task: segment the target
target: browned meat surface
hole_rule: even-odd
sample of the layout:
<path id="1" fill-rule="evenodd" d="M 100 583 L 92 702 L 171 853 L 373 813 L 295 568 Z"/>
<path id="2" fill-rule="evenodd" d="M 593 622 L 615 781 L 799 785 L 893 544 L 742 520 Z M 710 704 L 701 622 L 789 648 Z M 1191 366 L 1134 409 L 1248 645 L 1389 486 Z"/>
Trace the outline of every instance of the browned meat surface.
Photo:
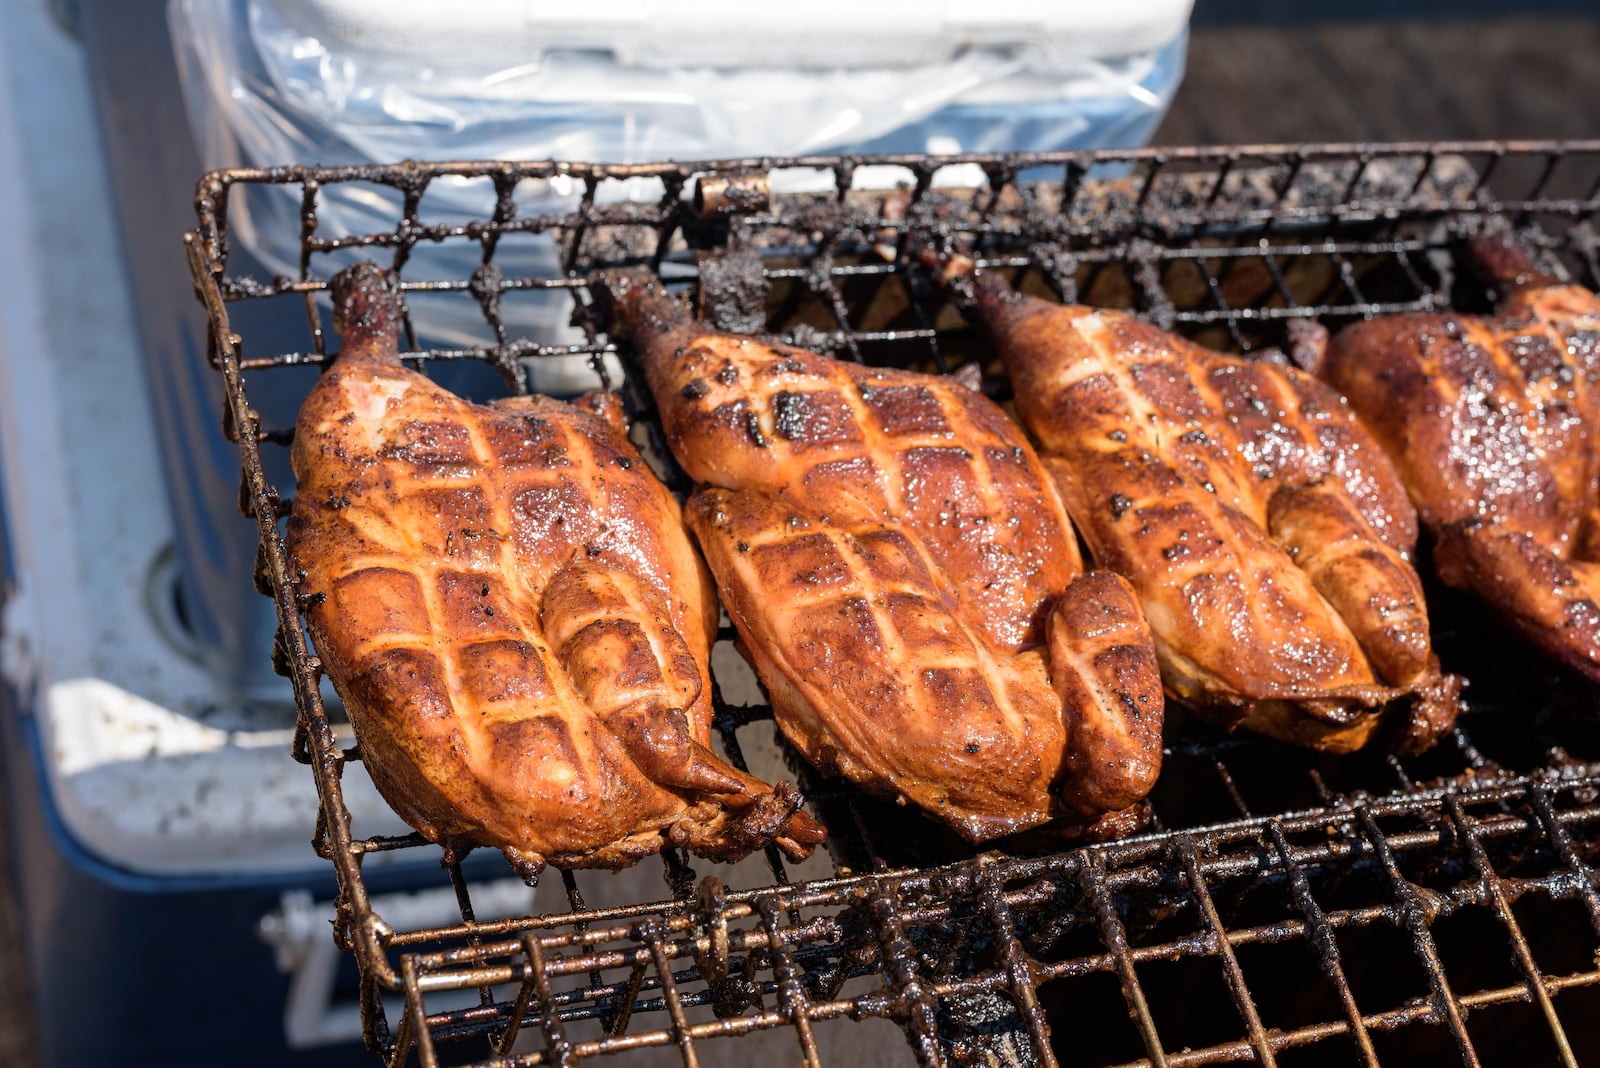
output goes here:
<path id="1" fill-rule="evenodd" d="M 1600 482 L 1600 299 L 1585 289 L 1537 280 L 1514 290 L 1496 318 L 1434 313 L 1393 316 L 1353 325 L 1338 335 L 1329 347 L 1320 373 L 1343 393 L 1397 465 L 1423 522 L 1436 538 L 1435 561 L 1444 581 L 1474 592 L 1507 614 L 1525 634 L 1564 664 L 1600 682 L 1600 528 L 1596 511 Z"/>
<path id="2" fill-rule="evenodd" d="M 292 457 L 298 485 L 287 538 L 315 647 L 352 717 L 365 766 L 388 803 L 426 837 L 458 852 L 479 844 L 499 848 L 526 874 L 548 861 L 570 866 L 621 867 L 672 842 L 713 857 L 737 857 L 774 840 L 798 857 L 821 839 L 820 827 L 799 811 L 793 787 L 770 788 L 726 764 L 711 752 L 708 659 L 717 611 L 708 576 L 688 540 L 679 509 L 621 432 L 621 409 L 613 394 L 591 395 L 575 406 L 536 396 L 472 405 L 402 366 L 397 358 L 398 293 L 387 273 L 365 263 L 340 273 L 332 283 L 342 353 L 301 406 Z"/>
<path id="3" fill-rule="evenodd" d="M 971 272 L 971 262 L 957 257 L 948 267 L 947 280 L 973 298 L 1002 355 L 1015 389 L 1017 413 L 1033 435 L 1096 564 L 1129 577 L 1150 621 L 1168 692 L 1229 727 L 1237 724 L 1289 742 L 1340 752 L 1363 746 L 1390 711 L 1403 720 L 1401 744 L 1419 749 L 1432 743 L 1457 714 L 1459 681 L 1438 671 L 1418 577 L 1408 561 L 1416 537 L 1415 515 L 1392 468 L 1335 393 L 1309 375 L 1280 364 L 1231 358 L 1180 339 L 1123 312 L 1060 305 L 1018 293 L 996 276 Z"/>
<path id="4" fill-rule="evenodd" d="M 674 455 L 700 486 L 686 509 L 747 655 L 763 681 L 784 734 L 813 764 L 926 809 L 976 841 L 1062 817 L 1102 832 L 1129 825 L 1124 811 L 1144 797 L 1159 771 L 1162 698 L 1149 632 L 1128 583 L 1108 573 L 1085 574 L 1060 499 L 1019 429 L 985 397 L 949 379 L 848 364 L 798 349 L 710 330 L 651 281 L 611 274 L 598 287 L 641 353 Z"/>

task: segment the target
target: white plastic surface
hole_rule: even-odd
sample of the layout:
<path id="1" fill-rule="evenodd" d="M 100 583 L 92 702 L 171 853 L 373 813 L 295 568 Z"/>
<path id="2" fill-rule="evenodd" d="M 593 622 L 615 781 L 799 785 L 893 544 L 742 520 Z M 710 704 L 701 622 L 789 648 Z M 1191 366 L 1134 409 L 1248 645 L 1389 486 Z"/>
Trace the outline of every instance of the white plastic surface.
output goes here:
<path id="1" fill-rule="evenodd" d="M 1181 80 L 1190 0 L 1028 2 L 1024 0 L 820 0 L 802 5 L 743 0 L 627 0 L 581 5 L 515 0 L 443 4 L 422 0 L 169 0 L 168 15 L 192 123 L 207 166 L 341 165 L 419 159 L 641 162 L 802 155 L 832 151 L 946 154 L 1134 146 L 1147 140 Z M 283 186 L 233 207 L 232 234 L 275 275 L 299 272 L 299 190 Z M 394 230 L 399 210 L 377 190 L 357 184 L 325 187 L 318 201 L 318 236 L 334 237 Z M 417 328 L 435 345 L 482 344 L 482 317 L 461 303 L 411 308 Z M 437 182 L 424 201 L 428 222 L 460 225 L 493 209 L 465 183 Z M 551 343 L 567 342 L 568 301 L 554 300 L 507 324 L 514 331 Z M 559 271 L 553 240 L 544 237 L 497 256 L 508 275 Z M 580 190 L 553 180 L 518 189 L 520 212 L 567 211 Z M 466 277 L 481 251 L 471 242 L 438 251 L 433 277 Z M 596 199 L 653 199 L 658 186 L 607 182 Z M 343 263 L 334 255 L 313 260 L 313 272 L 329 275 Z"/>
<path id="2" fill-rule="evenodd" d="M 604 3 L 559 5 L 543 0 L 478 0 L 465 4 L 442 4 L 429 0 L 273 0 L 280 21 L 337 52 L 359 52 L 429 69 L 531 67 L 555 51 L 599 50 L 612 53 L 624 66 L 750 68 L 774 65 L 819 68 L 903 66 L 947 62 L 960 51 L 987 48 L 1020 49 L 1051 60 L 1112 58 L 1157 49 L 1175 37 L 1188 19 L 1193 0 L 1128 0 L 1115 4 L 1086 0 L 816 0 L 803 4 L 762 3 L 758 0 L 614 0 Z"/>

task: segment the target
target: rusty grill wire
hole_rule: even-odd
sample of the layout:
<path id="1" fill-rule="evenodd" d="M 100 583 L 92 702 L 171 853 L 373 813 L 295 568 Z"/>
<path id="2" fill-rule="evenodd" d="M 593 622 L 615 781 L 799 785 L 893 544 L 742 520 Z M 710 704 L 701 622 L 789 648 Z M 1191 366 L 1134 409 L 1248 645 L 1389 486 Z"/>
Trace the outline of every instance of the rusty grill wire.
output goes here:
<path id="1" fill-rule="evenodd" d="M 1600 846 L 1600 740 L 1590 690 L 1547 669 L 1482 609 L 1440 587 L 1429 591 L 1445 666 L 1472 677 L 1472 712 L 1432 753 L 1403 760 L 1376 752 L 1337 759 L 1178 723 L 1143 835 L 1086 849 L 1042 838 L 977 855 L 916 815 L 790 766 L 831 835 L 826 858 L 794 870 L 776 852 L 700 877 L 684 854 L 665 853 L 666 898 L 588 907 L 612 875 L 559 872 L 570 910 L 477 921 L 472 888 L 505 870 L 445 857 L 462 920 L 440 928 L 396 930 L 374 911 L 362 865 L 372 853 L 439 854 L 417 836 L 361 836 L 342 800 L 341 777 L 360 752 L 345 745 L 320 695 L 321 668 L 306 640 L 279 530 L 290 500 L 274 483 L 308 377 L 283 370 L 329 360 L 325 279 L 357 254 L 398 268 L 412 309 L 437 296 L 468 302 L 481 313 L 482 343 L 436 343 L 408 317 L 409 358 L 432 373 L 472 360 L 498 371 L 488 392 L 527 391 L 550 360 L 586 361 L 597 383 L 620 388 L 675 485 L 640 378 L 592 316 L 584 277 L 594 268 L 641 263 L 698 298 L 702 315 L 731 328 L 770 331 L 839 357 L 937 370 L 991 357 L 979 335 L 938 302 L 903 254 L 907 236 L 935 231 L 960 238 L 987 264 L 1060 299 L 1131 308 L 1208 344 L 1248 353 L 1284 343 L 1287 321 L 1315 317 L 1333 327 L 1364 315 L 1438 308 L 1488 309 L 1491 298 L 1457 262 L 1457 236 L 1489 218 L 1508 220 L 1574 281 L 1599 288 L 1600 142 L 1308 146 L 957 157 L 826 158 L 627 166 L 532 163 L 454 163 L 212 172 L 200 181 L 188 259 L 210 321 L 209 356 L 225 383 L 224 423 L 242 455 L 241 502 L 262 536 L 258 585 L 274 598 L 281 625 L 274 657 L 298 705 L 295 756 L 311 766 L 321 805 L 313 843 L 339 877 L 335 940 L 355 955 L 367 1044 L 393 1064 L 557 1065 L 650 1049 L 691 1066 L 766 1055 L 810 1065 L 903 1057 L 921 1064 L 1318 1064 L 1558 1062 L 1600 1059 L 1600 900 L 1593 863 Z M 269 197 L 298 200 L 298 274 L 257 278 L 230 251 L 230 218 L 270 219 Z M 718 656 L 719 693 L 716 732 L 730 760 L 778 749 L 770 714 L 733 659 Z M 392 225 L 368 234 L 324 233 L 317 215 L 321 196 L 358 185 L 393 210 Z M 519 333 L 517 299 L 555 293 L 580 334 Z M 481 215 L 431 218 L 428 191 L 435 182 L 482 187 Z M 547 267 L 518 274 L 512 243 L 542 248 Z M 528 189 L 570 194 L 557 210 L 526 210 Z M 294 344 L 234 325 L 300 323 Z"/>

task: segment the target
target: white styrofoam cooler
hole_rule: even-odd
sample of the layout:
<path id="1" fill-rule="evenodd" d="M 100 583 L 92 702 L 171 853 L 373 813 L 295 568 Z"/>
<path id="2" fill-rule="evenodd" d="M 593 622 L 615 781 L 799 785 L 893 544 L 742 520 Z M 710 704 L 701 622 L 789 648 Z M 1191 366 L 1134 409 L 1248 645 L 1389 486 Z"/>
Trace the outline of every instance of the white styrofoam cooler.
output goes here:
<path id="1" fill-rule="evenodd" d="M 1134 146 L 1148 140 L 1180 81 L 1191 0 L 871 0 L 820 0 L 802 5 L 735 0 L 629 0 L 566 6 L 531 0 L 486 0 L 446 6 L 424 0 L 169 0 L 169 19 L 192 122 L 207 165 L 351 164 L 418 159 L 492 159 L 644 162 L 852 152 L 950 153 Z M 298 270 L 297 192 L 288 190 L 235 221 L 245 245 L 277 273 Z M 319 205 L 319 233 L 335 235 L 391 229 L 397 202 L 367 190 L 333 190 Z M 493 206 L 444 182 L 429 194 L 433 221 L 462 221 Z M 553 210 L 576 202 L 576 191 L 553 182 L 520 202 L 524 209 Z M 660 189 L 639 183 L 601 191 L 601 197 L 651 199 Z M 440 341 L 468 344 L 468 324 L 437 320 Z M 528 327 L 554 341 L 565 315 Z"/>

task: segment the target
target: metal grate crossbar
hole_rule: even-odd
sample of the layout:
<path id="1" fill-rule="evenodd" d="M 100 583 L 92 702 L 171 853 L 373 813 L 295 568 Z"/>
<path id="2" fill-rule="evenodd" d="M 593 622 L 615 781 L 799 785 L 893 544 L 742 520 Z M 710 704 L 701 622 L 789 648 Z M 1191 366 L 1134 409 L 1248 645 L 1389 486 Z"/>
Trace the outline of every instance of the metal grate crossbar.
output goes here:
<path id="1" fill-rule="evenodd" d="M 335 940 L 355 955 L 367 1044 L 393 1064 L 569 1065 L 608 1054 L 694 1065 L 767 1055 L 814 1065 L 898 1056 L 924 1064 L 1351 1064 L 1600 1059 L 1600 885 L 1600 731 L 1589 690 L 1543 669 L 1492 616 L 1447 589 L 1429 589 L 1442 659 L 1474 681 L 1472 709 L 1434 752 L 1404 760 L 1379 753 L 1333 758 L 1181 724 L 1172 731 L 1146 834 L 1087 847 L 1040 837 L 977 855 L 919 816 L 815 775 L 787 755 L 750 674 L 724 644 L 714 657 L 719 745 L 733 763 L 798 781 L 831 834 L 826 856 L 795 868 L 776 854 L 699 873 L 674 849 L 662 855 L 666 890 L 612 902 L 617 876 L 559 872 L 566 905 L 493 920 L 474 915 L 474 892 L 508 873 L 480 858 L 443 858 L 461 922 L 406 930 L 376 911 L 366 869 L 371 854 L 440 857 L 419 835 L 383 836 L 352 825 L 341 782 L 361 755 L 320 695 L 321 668 L 306 639 L 279 529 L 292 492 L 284 461 L 307 372 L 330 361 L 326 279 L 353 258 L 370 257 L 399 270 L 407 300 L 407 359 L 468 395 L 610 387 L 624 394 L 645 449 L 681 490 L 631 353 L 607 339 L 585 284 L 594 269 L 641 264 L 696 298 L 702 316 L 728 329 L 770 333 L 841 358 L 938 371 L 994 360 L 983 339 L 937 298 L 905 252 L 914 236 L 954 237 L 1024 287 L 1068 301 L 1126 308 L 1215 347 L 1251 354 L 1291 343 L 1288 323 L 1430 309 L 1486 310 L 1492 297 L 1459 265 L 1459 237 L 1490 219 L 1509 222 L 1572 280 L 1600 289 L 1600 142 L 1305 146 L 1000 156 L 767 159 L 705 164 L 454 163 L 215 172 L 201 180 L 188 258 L 210 322 L 209 355 L 225 386 L 224 424 L 242 452 L 241 502 L 261 533 L 258 584 L 274 598 L 281 625 L 273 657 L 296 696 L 296 756 L 310 765 L 321 804 L 313 844 L 339 877 Z M 297 227 L 298 270 L 275 276 L 233 246 L 271 227 Z M 332 201 L 366 204 L 370 232 L 334 231 L 321 210 Z"/>

